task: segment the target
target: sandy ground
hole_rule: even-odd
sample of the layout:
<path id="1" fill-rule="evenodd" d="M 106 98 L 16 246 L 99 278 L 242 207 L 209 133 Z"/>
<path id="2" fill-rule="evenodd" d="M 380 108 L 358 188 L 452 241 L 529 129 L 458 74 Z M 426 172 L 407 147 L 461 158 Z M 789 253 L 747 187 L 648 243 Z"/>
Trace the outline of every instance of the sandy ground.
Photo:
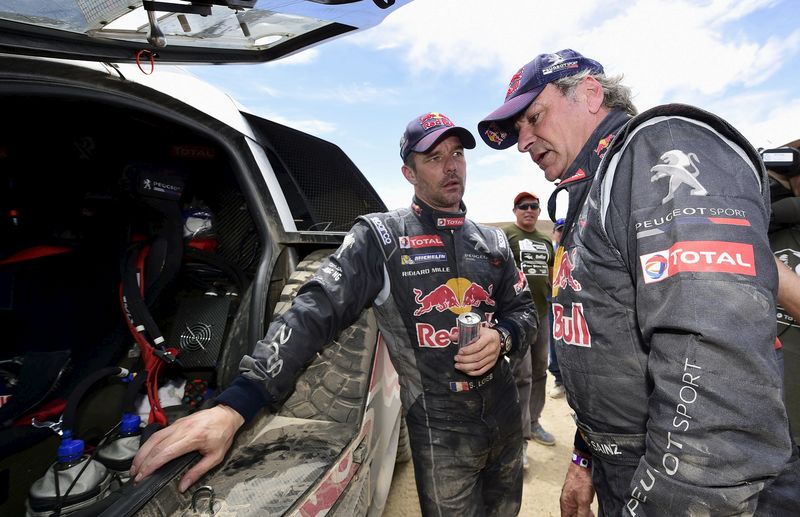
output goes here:
<path id="1" fill-rule="evenodd" d="M 561 488 L 571 456 L 575 425 L 571 416 L 571 411 L 565 398 L 553 399 L 547 396 L 542 416 L 540 420 L 544 428 L 555 436 L 557 443 L 553 446 L 544 446 L 532 441 L 528 444 L 529 469 L 525 472 L 521 516 L 560 516 L 558 500 Z M 415 485 L 412 462 L 397 465 L 387 503 L 384 517 L 414 517 L 421 516 Z M 553 378 L 548 375 L 548 391 L 552 388 Z"/>

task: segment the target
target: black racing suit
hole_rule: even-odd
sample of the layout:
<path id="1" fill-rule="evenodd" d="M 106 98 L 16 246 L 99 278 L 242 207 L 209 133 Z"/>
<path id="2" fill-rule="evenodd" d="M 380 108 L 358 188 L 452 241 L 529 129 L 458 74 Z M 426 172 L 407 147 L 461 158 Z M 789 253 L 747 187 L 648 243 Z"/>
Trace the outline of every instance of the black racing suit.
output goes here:
<path id="1" fill-rule="evenodd" d="M 457 347 L 449 336 L 459 314 L 470 311 L 479 314 L 485 322 L 506 328 L 513 337 L 512 353 L 524 353 L 528 334 L 536 332 L 536 315 L 524 275 L 518 273 L 502 229 L 480 226 L 465 218 L 465 213 L 439 213 L 415 199 L 411 208 L 361 217 L 345 238 L 339 249 L 324 262 L 313 278 L 301 289 L 291 309 L 275 320 L 252 354 L 241 361 L 239 378 L 217 399 L 250 418 L 264 404 L 285 399 L 302 367 L 370 304 L 375 308 L 378 325 L 400 379 L 402 404 L 405 409 L 421 506 L 425 515 L 515 515 L 519 510 L 522 490 L 520 408 L 508 361 L 501 357 L 491 371 L 480 377 L 467 376 L 454 368 Z"/>
<path id="2" fill-rule="evenodd" d="M 777 275 L 766 234 L 769 217 L 767 179 L 757 153 L 735 129 L 713 115 L 687 106 L 669 105 L 650 110 L 631 120 L 619 111 L 612 112 L 591 137 L 557 189 L 568 188 L 570 204 L 565 231 L 555 260 L 553 333 L 570 405 L 575 410 L 579 429 L 575 447 L 589 449 L 594 457 L 593 479 L 602 515 L 791 515 L 800 508 L 797 457 L 790 440 L 783 400 L 779 358 L 775 348 L 775 302 Z"/>

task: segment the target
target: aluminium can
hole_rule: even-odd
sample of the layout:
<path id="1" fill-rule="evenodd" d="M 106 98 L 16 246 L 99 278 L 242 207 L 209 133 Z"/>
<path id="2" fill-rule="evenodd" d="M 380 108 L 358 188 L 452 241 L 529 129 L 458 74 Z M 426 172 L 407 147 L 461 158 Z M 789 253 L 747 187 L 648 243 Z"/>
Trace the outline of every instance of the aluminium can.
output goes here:
<path id="1" fill-rule="evenodd" d="M 473 312 L 468 312 L 462 314 L 457 317 L 457 326 L 459 333 L 459 338 L 458 345 L 459 349 L 470 344 L 478 338 L 480 325 L 482 320 L 481 316 Z"/>

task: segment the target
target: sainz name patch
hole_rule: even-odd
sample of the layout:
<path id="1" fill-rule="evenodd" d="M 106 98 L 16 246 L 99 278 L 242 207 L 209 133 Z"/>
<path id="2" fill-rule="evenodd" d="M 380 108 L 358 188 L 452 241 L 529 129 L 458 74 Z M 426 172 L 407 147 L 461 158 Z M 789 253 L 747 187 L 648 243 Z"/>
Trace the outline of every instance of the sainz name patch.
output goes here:
<path id="1" fill-rule="evenodd" d="M 720 241 L 683 241 L 676 243 L 669 248 L 640 256 L 641 267 L 645 283 L 655 283 L 680 273 L 689 272 L 705 272 L 739 274 L 752 276 L 756 275 L 753 246 L 748 244 Z"/>

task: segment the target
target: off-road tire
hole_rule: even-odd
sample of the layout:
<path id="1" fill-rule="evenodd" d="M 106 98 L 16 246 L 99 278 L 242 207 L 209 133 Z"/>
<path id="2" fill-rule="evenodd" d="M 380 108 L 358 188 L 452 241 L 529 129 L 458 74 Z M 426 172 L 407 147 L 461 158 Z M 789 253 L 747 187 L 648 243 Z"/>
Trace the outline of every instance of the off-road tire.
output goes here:
<path id="1" fill-rule="evenodd" d="M 377 342 L 377 325 L 372 309 L 364 311 L 355 323 L 343 331 L 330 343 L 326 345 L 298 379 L 294 390 L 279 412 L 281 416 L 329 421 L 359 425 L 361 421 L 369 386 L 370 375 Z M 334 250 L 319 250 L 310 254 L 298 264 L 283 290 L 274 312 L 276 316 L 288 310 L 299 289 L 316 271 L 322 263 Z"/>
<path id="2" fill-rule="evenodd" d="M 400 427 L 398 436 L 398 440 L 396 456 L 396 463 L 406 463 L 412 460 L 412 456 L 407 425 L 404 416 L 399 417 L 400 421 Z"/>

